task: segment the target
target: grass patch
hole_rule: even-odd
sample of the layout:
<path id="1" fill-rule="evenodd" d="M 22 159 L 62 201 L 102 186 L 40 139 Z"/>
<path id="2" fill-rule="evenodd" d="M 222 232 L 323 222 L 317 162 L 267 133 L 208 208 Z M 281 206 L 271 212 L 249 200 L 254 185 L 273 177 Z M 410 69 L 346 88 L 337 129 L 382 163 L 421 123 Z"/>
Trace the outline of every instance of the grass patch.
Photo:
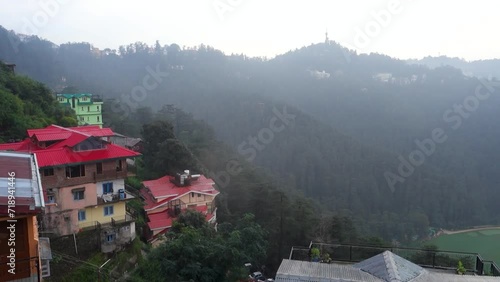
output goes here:
<path id="1" fill-rule="evenodd" d="M 494 261 L 500 265 L 500 252 L 498 251 L 500 248 L 500 229 L 488 229 L 484 230 L 466 232 L 462 233 L 442 235 L 426 242 L 426 244 L 435 244 L 440 250 L 449 251 L 467 252 L 474 253 L 478 253 L 485 259 Z"/>

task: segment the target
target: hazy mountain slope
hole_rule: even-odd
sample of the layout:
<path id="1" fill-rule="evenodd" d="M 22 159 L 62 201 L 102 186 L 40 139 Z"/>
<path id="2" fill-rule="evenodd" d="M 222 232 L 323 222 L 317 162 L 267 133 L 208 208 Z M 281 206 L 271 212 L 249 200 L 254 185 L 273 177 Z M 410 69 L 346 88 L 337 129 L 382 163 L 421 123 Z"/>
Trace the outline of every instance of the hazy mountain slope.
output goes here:
<path id="1" fill-rule="evenodd" d="M 409 66 L 404 62 L 380 55 L 360 56 L 350 53 L 347 60 L 344 50 L 334 43 L 311 45 L 268 61 L 242 56 L 227 56 L 212 48 L 200 45 L 197 49 L 181 50 L 176 44 L 150 47 L 140 43 L 125 46 L 118 52 L 112 50 L 94 52 L 89 44 L 66 44 L 55 48 L 49 43 L 33 39 L 24 41 L 26 51 L 37 46 L 44 59 L 24 61 L 24 52 L 12 53 L 0 48 L 0 57 L 5 56 L 9 61 L 20 62 L 19 71 L 34 77 L 46 77 L 46 82 L 55 87 L 73 85 L 81 90 L 117 99 L 115 103 L 107 102 L 114 113 L 127 115 L 128 109 L 144 105 L 158 109 L 165 104 L 175 104 L 214 127 L 217 136 L 249 159 L 256 152 L 251 161 L 274 172 L 286 183 L 321 201 L 333 211 L 342 211 L 362 218 L 381 234 L 411 234 L 415 224 L 446 226 L 455 226 L 496 222 L 499 196 L 495 195 L 497 154 L 494 144 L 497 139 L 494 107 L 497 98 L 489 99 L 460 130 L 450 131 L 450 123 L 442 120 L 443 113 L 474 90 L 478 81 L 464 78 L 458 70 L 450 68 L 431 70 L 421 66 Z M 450 139 L 429 158 L 391 192 L 383 173 L 389 171 L 396 173 L 400 165 L 399 154 L 408 160 L 408 154 L 416 149 L 415 140 L 428 138 L 435 127 L 445 128 Z M 277 117 L 276 110 L 282 113 L 286 104 L 289 113 L 295 115 L 294 126 L 287 125 L 280 132 L 270 131 L 272 119 Z M 260 135 L 265 142 L 250 146 L 251 139 Z M 53 59 L 44 73 L 39 71 L 48 57 Z M 391 73 L 390 82 L 383 82 L 387 73 Z M 409 223 L 394 226 L 394 222 Z"/>

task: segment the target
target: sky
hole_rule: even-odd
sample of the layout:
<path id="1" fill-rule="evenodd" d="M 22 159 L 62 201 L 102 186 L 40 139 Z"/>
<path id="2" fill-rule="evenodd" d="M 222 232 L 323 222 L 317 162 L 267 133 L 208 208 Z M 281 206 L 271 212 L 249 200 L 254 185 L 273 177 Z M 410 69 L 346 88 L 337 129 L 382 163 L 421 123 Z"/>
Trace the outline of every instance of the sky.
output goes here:
<path id="1" fill-rule="evenodd" d="M 278 0 L 144 0 L 140 1 L 118 0 L 0 0 L 0 25 L 20 33 L 37 35 L 58 44 L 70 42 L 88 42 L 101 49 L 107 48 L 116 49 L 121 45 L 125 45 L 139 41 L 153 45 L 157 39 L 162 45 L 175 43 L 181 46 L 191 47 L 203 44 L 212 46 L 228 54 L 235 53 L 272 58 L 276 55 L 315 43 L 324 42 L 327 31 L 329 39 L 360 53 L 376 52 L 403 59 L 443 55 L 471 60 L 500 58 L 500 36 L 498 36 L 500 1 L 492 0 L 459 1 L 443 0 L 436 1 L 426 0 Z"/>

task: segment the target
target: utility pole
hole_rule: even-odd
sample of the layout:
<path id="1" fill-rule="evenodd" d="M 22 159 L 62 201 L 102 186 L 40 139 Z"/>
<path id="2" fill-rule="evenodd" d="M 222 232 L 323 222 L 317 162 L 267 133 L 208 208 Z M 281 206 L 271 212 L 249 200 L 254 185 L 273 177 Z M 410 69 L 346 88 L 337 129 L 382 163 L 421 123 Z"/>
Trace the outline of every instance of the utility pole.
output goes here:
<path id="1" fill-rule="evenodd" d="M 112 259 L 109 259 L 101 265 L 98 269 L 98 281 L 100 282 L 102 281 L 101 274 L 101 269 Z"/>

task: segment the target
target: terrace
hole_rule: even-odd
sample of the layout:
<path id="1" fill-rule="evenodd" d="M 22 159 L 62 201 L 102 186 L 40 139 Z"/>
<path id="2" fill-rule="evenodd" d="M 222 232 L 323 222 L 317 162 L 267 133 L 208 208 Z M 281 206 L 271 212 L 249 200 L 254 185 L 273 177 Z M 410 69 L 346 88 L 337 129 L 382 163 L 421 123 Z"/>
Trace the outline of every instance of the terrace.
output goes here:
<path id="1" fill-rule="evenodd" d="M 292 247 L 289 257 L 290 260 L 328 262 L 327 263 L 337 262 L 350 264 L 360 262 L 381 253 L 385 251 L 389 251 L 417 265 L 433 271 L 442 271 L 450 273 L 456 273 L 458 262 L 461 261 L 466 269 L 466 274 L 480 276 L 486 275 L 491 276 L 500 276 L 500 269 L 496 263 L 492 261 L 485 260 L 477 253 L 458 252 L 424 249 L 398 247 L 384 246 L 375 246 L 342 244 L 328 244 L 311 242 L 308 247 Z M 316 260 L 311 259 L 311 251 L 314 247 L 320 250 L 321 257 Z"/>

